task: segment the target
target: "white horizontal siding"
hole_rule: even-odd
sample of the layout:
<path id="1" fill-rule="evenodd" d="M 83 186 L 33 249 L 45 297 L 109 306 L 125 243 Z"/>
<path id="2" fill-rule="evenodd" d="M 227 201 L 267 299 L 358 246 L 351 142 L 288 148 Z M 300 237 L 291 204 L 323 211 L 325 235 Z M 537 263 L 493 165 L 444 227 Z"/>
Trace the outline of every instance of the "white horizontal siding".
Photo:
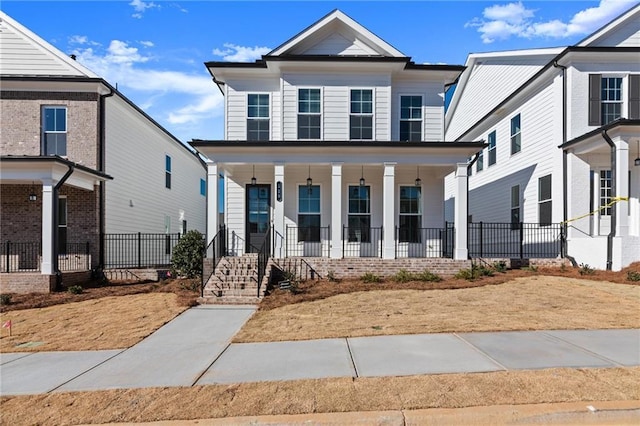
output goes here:
<path id="1" fill-rule="evenodd" d="M 377 55 L 378 53 L 359 40 L 350 40 L 338 33 L 332 33 L 332 34 L 311 47 L 299 53 L 300 54 L 313 55 Z"/>
<path id="2" fill-rule="evenodd" d="M 105 185 L 106 233 L 129 233 L 134 232 L 165 233 L 165 215 L 171 218 L 170 233 L 181 232 L 180 216 L 183 211 L 189 229 L 196 229 L 205 233 L 205 222 L 206 200 L 200 193 L 200 179 L 206 179 L 205 169 L 198 159 L 118 96 L 106 99 L 105 119 L 106 123 L 105 164 L 105 172 L 113 177 L 113 181 L 107 181 Z M 171 189 L 165 188 L 165 155 L 170 155 L 172 162 Z"/>
<path id="3" fill-rule="evenodd" d="M 267 79 L 257 79 L 251 80 L 247 79 L 229 80 L 226 84 L 227 89 L 226 98 L 226 130 L 227 140 L 246 140 L 247 136 L 247 127 L 246 123 L 247 115 L 247 95 L 250 93 L 265 93 L 270 95 L 270 129 L 271 139 L 278 139 L 281 131 L 280 126 L 281 119 L 280 86 L 279 79 L 273 78 Z"/>
<path id="4" fill-rule="evenodd" d="M 429 141 L 443 141 L 444 102 L 442 97 L 443 87 L 442 83 L 418 81 L 410 81 L 394 80 L 392 84 L 391 107 L 391 140 L 399 140 L 400 136 L 400 97 L 403 95 L 418 95 L 422 96 L 423 102 L 422 112 L 423 122 L 423 129 L 422 140 Z"/>

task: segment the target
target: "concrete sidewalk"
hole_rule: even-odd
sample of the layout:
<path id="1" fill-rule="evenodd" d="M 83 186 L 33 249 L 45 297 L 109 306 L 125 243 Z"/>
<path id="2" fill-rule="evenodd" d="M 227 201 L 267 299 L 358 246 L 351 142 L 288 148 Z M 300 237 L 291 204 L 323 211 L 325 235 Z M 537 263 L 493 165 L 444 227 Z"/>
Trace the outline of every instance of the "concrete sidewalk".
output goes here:
<path id="1" fill-rule="evenodd" d="M 629 366 L 640 366 L 640 329 L 467 333 L 382 336 L 287 342 L 229 344 L 233 336 L 254 312 L 254 306 L 200 306 L 186 311 L 137 345 L 125 350 L 74 352 L 53 352 L 0 354 L 0 395 L 36 394 L 57 391 L 80 391 L 105 389 L 203 385 L 207 384 L 289 380 L 331 377 L 370 377 L 570 367 L 579 368 Z"/>

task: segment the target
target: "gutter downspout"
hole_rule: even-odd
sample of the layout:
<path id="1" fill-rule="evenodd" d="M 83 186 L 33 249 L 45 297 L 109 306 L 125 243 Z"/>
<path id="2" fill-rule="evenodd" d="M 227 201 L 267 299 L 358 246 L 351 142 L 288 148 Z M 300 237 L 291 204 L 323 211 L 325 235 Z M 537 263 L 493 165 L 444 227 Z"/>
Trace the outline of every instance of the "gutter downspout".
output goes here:
<path id="1" fill-rule="evenodd" d="M 58 213 L 59 205 L 59 190 L 73 173 L 75 169 L 74 165 L 68 164 L 69 169 L 53 188 L 53 213 L 52 217 L 54 233 L 53 234 L 52 243 L 54 248 L 53 253 L 54 253 L 53 264 L 53 271 L 56 276 L 56 287 L 58 290 L 62 282 L 62 277 L 61 272 L 59 269 L 59 240 L 58 229 L 59 217 Z"/>
<path id="2" fill-rule="evenodd" d="M 613 238 L 616 236 L 617 208 L 616 202 L 611 207 L 611 227 L 610 232 L 607 237 L 607 253 L 606 270 L 612 270 L 613 246 Z M 602 136 L 611 148 L 611 199 L 617 197 L 616 178 L 616 170 L 617 166 L 616 155 L 616 147 L 614 143 L 607 133 L 606 129 L 602 131 Z"/>
<path id="3" fill-rule="evenodd" d="M 106 121 L 105 116 L 106 115 L 105 108 L 105 98 L 112 97 L 115 93 L 113 88 L 109 87 L 110 92 L 104 95 L 100 95 L 99 103 L 100 113 L 99 111 L 98 130 L 98 141 L 99 145 L 98 150 L 98 171 L 105 173 L 105 159 L 106 155 L 105 150 L 106 141 L 105 122 Z M 100 180 L 99 187 L 99 223 L 98 230 L 99 228 L 98 266 L 100 269 L 104 269 L 104 243 L 103 238 L 105 231 L 105 191 L 104 182 Z"/>
<path id="4" fill-rule="evenodd" d="M 567 241 L 568 227 L 567 223 L 568 217 L 568 175 L 567 177 L 568 152 L 563 150 L 562 172 L 563 188 L 563 239 L 561 249 L 561 257 L 568 257 L 574 263 L 573 259 L 567 254 Z M 567 139 L 566 106 L 567 97 L 566 74 L 567 67 L 559 64 L 557 60 L 554 60 L 553 67 L 562 69 L 562 144 L 566 143 Z"/>

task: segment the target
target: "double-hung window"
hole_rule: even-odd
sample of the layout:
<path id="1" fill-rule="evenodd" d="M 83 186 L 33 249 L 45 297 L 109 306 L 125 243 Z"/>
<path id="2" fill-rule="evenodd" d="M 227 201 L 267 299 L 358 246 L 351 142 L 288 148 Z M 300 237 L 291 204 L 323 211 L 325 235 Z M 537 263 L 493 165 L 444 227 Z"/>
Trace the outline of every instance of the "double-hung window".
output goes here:
<path id="1" fill-rule="evenodd" d="M 43 155 L 52 155 L 67 156 L 67 111 L 66 107 L 60 106 L 45 106 L 42 111 L 42 127 L 43 131 L 42 150 Z"/>
<path id="2" fill-rule="evenodd" d="M 169 189 L 171 189 L 171 184 L 172 164 L 172 160 L 170 156 L 169 155 L 165 155 L 165 187 Z"/>
<path id="3" fill-rule="evenodd" d="M 269 140 L 270 130 L 269 96 L 270 94 L 248 94 L 247 99 L 248 103 L 247 118 L 247 140 L 252 141 L 264 141 Z"/>
<path id="4" fill-rule="evenodd" d="M 511 153 L 512 155 L 521 151 L 521 118 L 520 113 L 511 119 Z"/>
<path id="5" fill-rule="evenodd" d="M 400 141 L 422 141 L 422 96 L 412 96 L 400 96 Z"/>
<path id="6" fill-rule="evenodd" d="M 320 199 L 320 185 L 299 185 L 298 190 L 298 241 L 311 242 L 320 242 L 320 228 L 321 222 Z"/>
<path id="7" fill-rule="evenodd" d="M 552 224 L 552 175 L 547 175 L 540 178 L 538 182 L 539 223 L 540 226 L 548 226 Z"/>
<path id="8" fill-rule="evenodd" d="M 399 242 L 419 243 L 421 239 L 420 231 L 421 227 L 421 187 L 415 186 L 400 186 L 400 204 L 399 227 Z"/>
<path id="9" fill-rule="evenodd" d="M 620 118 L 622 113 L 622 78 L 618 77 L 602 77 L 601 82 L 601 125 L 607 124 Z"/>
<path id="10" fill-rule="evenodd" d="M 348 187 L 348 242 L 371 242 L 370 233 L 371 220 L 370 205 L 370 186 L 364 185 L 354 185 Z"/>
<path id="11" fill-rule="evenodd" d="M 321 100 L 320 89 L 311 89 L 305 88 L 298 90 L 298 139 L 320 139 L 321 127 Z"/>
<path id="12" fill-rule="evenodd" d="M 352 89 L 350 97 L 350 140 L 373 140 L 373 91 L 370 89 Z"/>
<path id="13" fill-rule="evenodd" d="M 511 188 L 511 216 L 510 220 L 511 224 L 511 229 L 514 230 L 519 229 L 520 225 L 521 218 L 520 211 L 520 185 L 516 185 Z"/>
<path id="14" fill-rule="evenodd" d="M 495 164 L 497 159 L 496 144 L 496 131 L 492 131 L 488 136 L 488 166 L 494 165 Z"/>
<path id="15" fill-rule="evenodd" d="M 605 125 L 624 116 L 630 119 L 640 119 L 640 74 L 630 74 L 627 76 L 618 76 L 595 74 L 589 74 L 589 92 L 588 125 L 593 126 L 598 126 Z M 626 102 L 626 112 L 623 110 Z"/>

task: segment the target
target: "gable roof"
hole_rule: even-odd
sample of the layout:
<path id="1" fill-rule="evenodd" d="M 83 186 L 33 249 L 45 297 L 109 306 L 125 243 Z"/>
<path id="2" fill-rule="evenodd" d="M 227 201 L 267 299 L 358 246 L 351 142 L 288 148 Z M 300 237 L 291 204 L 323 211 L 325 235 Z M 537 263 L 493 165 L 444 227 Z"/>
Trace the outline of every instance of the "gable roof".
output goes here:
<path id="1" fill-rule="evenodd" d="M 640 4 L 637 4 L 619 16 L 576 44 L 576 46 L 583 47 L 608 46 L 631 47 L 638 47 L 640 44 Z"/>
<path id="2" fill-rule="evenodd" d="M 59 50 L 1 11 L 0 12 L 0 69 L 0 75 L 5 76 L 57 76 L 91 78 L 100 78 L 96 74 L 76 61 L 65 55 Z"/>
<path id="3" fill-rule="evenodd" d="M 335 9 L 331 12 L 287 41 L 270 52 L 265 56 L 302 55 L 309 54 L 371 56 L 398 57 L 405 57 L 405 55 L 339 10 Z"/>

